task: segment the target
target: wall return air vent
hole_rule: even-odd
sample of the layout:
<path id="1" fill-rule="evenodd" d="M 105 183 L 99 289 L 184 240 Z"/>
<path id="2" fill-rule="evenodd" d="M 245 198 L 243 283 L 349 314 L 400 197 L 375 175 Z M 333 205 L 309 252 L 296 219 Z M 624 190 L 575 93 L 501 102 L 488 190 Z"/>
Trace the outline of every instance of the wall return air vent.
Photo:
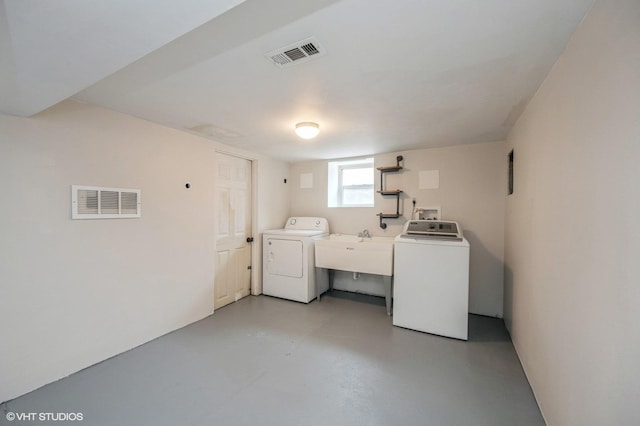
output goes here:
<path id="1" fill-rule="evenodd" d="M 265 57 L 272 61 L 273 64 L 279 67 L 286 67 L 308 61 L 324 55 L 326 52 L 324 49 L 314 37 L 311 37 L 300 41 L 272 51 L 265 54 Z"/>
<path id="2" fill-rule="evenodd" d="M 141 190 L 136 189 L 111 188 L 88 186 L 72 185 L 72 219 L 102 219 L 125 218 L 137 218 L 141 217 Z"/>

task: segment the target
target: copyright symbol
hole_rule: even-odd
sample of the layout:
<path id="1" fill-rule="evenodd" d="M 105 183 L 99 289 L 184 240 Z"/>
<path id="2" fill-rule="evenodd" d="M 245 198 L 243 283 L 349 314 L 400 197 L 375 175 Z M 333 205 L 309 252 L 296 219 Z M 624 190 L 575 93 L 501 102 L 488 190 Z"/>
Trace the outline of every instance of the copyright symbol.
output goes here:
<path id="1" fill-rule="evenodd" d="M 6 418 L 8 421 L 12 421 L 15 420 L 16 416 L 15 413 L 11 412 L 9 412 L 6 414 Z"/>

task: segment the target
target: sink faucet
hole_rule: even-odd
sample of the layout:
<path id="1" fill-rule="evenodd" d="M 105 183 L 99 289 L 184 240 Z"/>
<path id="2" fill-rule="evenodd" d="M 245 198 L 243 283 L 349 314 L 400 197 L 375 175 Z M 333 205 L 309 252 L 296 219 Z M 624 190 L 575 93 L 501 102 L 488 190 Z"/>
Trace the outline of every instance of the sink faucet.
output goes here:
<path id="1" fill-rule="evenodd" d="M 368 230 L 369 229 L 364 229 L 363 231 L 359 232 L 357 236 L 360 238 L 371 238 L 371 236 Z"/>

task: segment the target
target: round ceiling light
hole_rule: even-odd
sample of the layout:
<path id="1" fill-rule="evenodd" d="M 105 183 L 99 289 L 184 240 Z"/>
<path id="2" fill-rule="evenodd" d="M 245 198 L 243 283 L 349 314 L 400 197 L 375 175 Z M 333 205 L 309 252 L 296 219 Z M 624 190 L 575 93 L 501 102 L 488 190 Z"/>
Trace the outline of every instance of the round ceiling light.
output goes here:
<path id="1" fill-rule="evenodd" d="M 312 122 L 301 122 L 296 124 L 295 129 L 296 134 L 300 137 L 304 139 L 311 139 L 315 137 L 319 134 L 319 124 Z"/>

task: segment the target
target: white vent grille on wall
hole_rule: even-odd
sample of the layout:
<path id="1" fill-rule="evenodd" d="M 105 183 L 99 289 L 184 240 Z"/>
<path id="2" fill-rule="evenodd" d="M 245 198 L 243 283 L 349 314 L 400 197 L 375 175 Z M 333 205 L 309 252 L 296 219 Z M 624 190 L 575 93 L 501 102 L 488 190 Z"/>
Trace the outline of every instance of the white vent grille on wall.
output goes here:
<path id="1" fill-rule="evenodd" d="M 135 189 L 111 188 L 88 186 L 72 185 L 72 219 L 97 219 L 120 218 L 137 218 L 141 217 L 141 190 Z"/>
<path id="2" fill-rule="evenodd" d="M 322 46 L 318 42 L 315 38 L 311 37 L 264 54 L 269 59 L 276 65 L 280 67 L 285 67 L 300 63 L 306 62 L 310 60 L 324 55 L 326 52 Z"/>

